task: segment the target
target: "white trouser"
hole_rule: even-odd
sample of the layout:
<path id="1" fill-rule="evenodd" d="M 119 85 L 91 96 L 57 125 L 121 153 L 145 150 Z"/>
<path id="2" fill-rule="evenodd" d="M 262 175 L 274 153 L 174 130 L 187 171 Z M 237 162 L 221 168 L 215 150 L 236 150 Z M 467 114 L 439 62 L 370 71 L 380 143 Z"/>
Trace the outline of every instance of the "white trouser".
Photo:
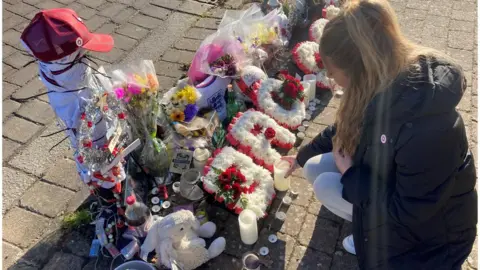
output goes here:
<path id="1" fill-rule="evenodd" d="M 351 203 L 342 198 L 342 194 L 343 186 L 340 181 L 342 176 L 338 170 L 335 163 L 334 158 L 332 153 L 327 153 L 310 158 L 303 167 L 304 175 L 313 185 L 314 192 L 316 197 L 322 204 L 324 206 L 333 213 L 342 218 L 349 221 L 352 221 L 352 213 L 353 207 Z"/>

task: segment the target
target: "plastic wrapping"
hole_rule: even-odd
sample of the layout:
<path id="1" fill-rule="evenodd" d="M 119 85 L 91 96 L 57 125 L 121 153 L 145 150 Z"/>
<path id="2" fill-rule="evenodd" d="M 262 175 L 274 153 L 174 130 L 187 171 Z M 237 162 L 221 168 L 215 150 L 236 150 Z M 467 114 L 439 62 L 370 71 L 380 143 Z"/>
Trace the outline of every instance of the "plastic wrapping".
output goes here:
<path id="1" fill-rule="evenodd" d="M 222 77 L 239 77 L 239 70 L 248 65 L 260 66 L 275 54 L 277 50 L 286 47 L 291 36 L 289 20 L 280 8 L 275 9 L 264 16 L 259 5 L 254 4 L 248 9 L 244 11 L 230 11 L 226 12 L 217 31 L 206 38 L 202 43 L 193 60 L 188 73 L 189 80 L 196 85 L 210 75 Z"/>
<path id="2" fill-rule="evenodd" d="M 134 138 L 139 138 L 142 142 L 142 147 L 136 151 L 140 158 L 140 163 L 148 173 L 154 176 L 165 176 L 168 170 L 169 162 L 167 148 L 163 141 L 157 138 L 157 115 L 159 114 L 158 95 L 159 84 L 157 79 L 153 62 L 149 60 L 142 60 L 127 66 L 111 71 L 113 91 L 118 99 L 124 102 L 128 115 L 127 119 L 132 128 L 132 133 Z"/>

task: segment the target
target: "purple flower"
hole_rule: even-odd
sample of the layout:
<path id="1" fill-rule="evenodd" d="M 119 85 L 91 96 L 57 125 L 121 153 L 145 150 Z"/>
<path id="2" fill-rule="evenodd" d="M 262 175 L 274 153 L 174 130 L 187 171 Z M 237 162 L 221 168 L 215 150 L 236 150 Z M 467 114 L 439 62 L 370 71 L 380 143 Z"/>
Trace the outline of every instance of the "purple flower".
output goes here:
<path id="1" fill-rule="evenodd" d="M 198 111 L 199 110 L 197 105 L 193 104 L 187 104 L 184 111 L 185 117 L 184 121 L 187 122 L 191 121 L 197 115 Z"/>

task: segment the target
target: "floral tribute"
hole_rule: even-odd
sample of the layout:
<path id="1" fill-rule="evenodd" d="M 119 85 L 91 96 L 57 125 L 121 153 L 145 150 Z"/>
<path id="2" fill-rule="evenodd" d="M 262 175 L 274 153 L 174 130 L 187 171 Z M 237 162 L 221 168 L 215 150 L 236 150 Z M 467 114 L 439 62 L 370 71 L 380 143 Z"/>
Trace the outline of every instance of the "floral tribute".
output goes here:
<path id="1" fill-rule="evenodd" d="M 297 79 L 290 75 L 284 73 L 279 76 L 280 80 L 272 78 L 262 81 L 260 89 L 258 91 L 258 100 L 257 107 L 266 114 L 274 119 L 279 124 L 282 126 L 293 130 L 300 126 L 306 114 L 305 110 L 303 87 Z"/>
<path id="2" fill-rule="evenodd" d="M 210 62 L 210 67 L 213 73 L 220 76 L 233 76 L 237 74 L 237 67 L 235 57 L 229 54 L 225 54 L 211 63 Z"/>
<path id="3" fill-rule="evenodd" d="M 198 113 L 199 109 L 196 103 L 198 99 L 197 91 L 194 87 L 189 85 L 185 85 L 185 86 L 174 93 L 170 98 L 170 103 L 166 107 L 166 112 L 167 114 L 173 122 L 189 122 L 193 120 Z"/>
<path id="4" fill-rule="evenodd" d="M 255 212 L 258 217 L 263 217 L 266 213 L 267 208 L 271 203 L 275 196 L 275 192 L 272 177 L 270 172 L 258 165 L 248 156 L 238 151 L 231 147 L 227 147 L 216 150 L 212 158 L 209 159 L 204 169 L 203 186 L 204 190 L 211 194 L 215 194 L 216 201 L 225 204 L 227 208 L 239 214 L 245 209 L 249 209 Z"/>
<path id="5" fill-rule="evenodd" d="M 240 74 L 240 78 L 234 80 L 233 85 L 234 90 L 240 93 L 244 96 L 246 100 L 251 101 L 255 104 L 257 104 L 257 100 L 258 90 L 261 84 L 261 81 L 266 79 L 268 77 L 263 70 L 255 66 L 246 66 L 241 70 Z"/>
<path id="6" fill-rule="evenodd" d="M 306 74 L 317 74 L 317 87 L 324 89 L 329 89 L 330 85 L 329 80 L 326 75 L 326 71 L 323 62 L 319 53 L 319 47 L 318 43 L 311 41 L 306 41 L 297 44 L 292 51 L 293 60 L 300 70 Z"/>
<path id="7" fill-rule="evenodd" d="M 329 20 L 322 18 L 319 19 L 312 23 L 309 29 L 309 39 L 314 42 L 319 43 L 323 33 L 325 25 L 327 24 Z"/>
<path id="8" fill-rule="evenodd" d="M 277 146 L 282 148 L 289 149 L 293 146 L 296 140 L 295 135 L 285 128 L 281 126 L 273 119 L 269 116 L 261 112 L 252 109 L 243 113 L 239 113 L 232 120 L 228 128 L 228 133 L 226 137 L 230 144 L 235 147 L 239 151 L 247 155 L 253 159 L 255 163 L 273 172 L 273 164 L 282 157 L 272 146 Z"/>

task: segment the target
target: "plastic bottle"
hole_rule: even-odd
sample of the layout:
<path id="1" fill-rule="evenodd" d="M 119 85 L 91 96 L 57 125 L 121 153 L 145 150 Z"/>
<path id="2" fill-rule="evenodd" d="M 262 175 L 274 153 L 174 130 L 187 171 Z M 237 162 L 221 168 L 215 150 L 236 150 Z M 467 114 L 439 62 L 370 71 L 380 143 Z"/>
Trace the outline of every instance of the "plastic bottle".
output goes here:
<path id="1" fill-rule="evenodd" d="M 236 93 L 235 93 L 231 84 L 229 84 L 227 88 L 228 92 L 227 107 L 227 120 L 229 124 L 232 119 L 238 112 L 245 111 L 246 107 L 244 102 L 237 98 Z"/>
<path id="2" fill-rule="evenodd" d="M 152 224 L 152 218 L 151 213 L 148 207 L 144 204 L 135 200 L 137 199 L 132 195 L 126 198 L 127 205 L 125 213 L 126 222 L 127 222 L 131 230 L 133 230 L 135 235 L 141 238 L 146 236 Z"/>

